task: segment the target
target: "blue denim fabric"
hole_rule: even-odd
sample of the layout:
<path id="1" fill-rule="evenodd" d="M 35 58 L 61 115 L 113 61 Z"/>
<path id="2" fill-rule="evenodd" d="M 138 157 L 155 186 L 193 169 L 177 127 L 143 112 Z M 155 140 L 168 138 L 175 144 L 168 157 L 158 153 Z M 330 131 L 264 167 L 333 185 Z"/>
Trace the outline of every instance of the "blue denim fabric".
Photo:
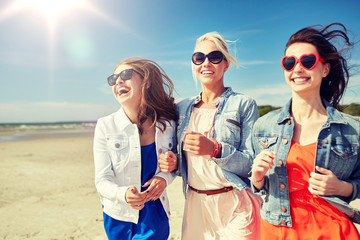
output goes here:
<path id="1" fill-rule="evenodd" d="M 258 116 L 258 110 L 255 100 L 242 94 L 233 92 L 231 88 L 228 88 L 212 105 L 219 105 L 215 116 L 214 131 L 214 137 L 222 146 L 222 151 L 221 158 L 213 158 L 213 160 L 221 169 L 226 180 L 233 186 L 240 190 L 243 190 L 251 185 L 248 178 L 251 167 L 254 154 L 251 141 L 251 130 Z M 187 162 L 185 154 L 183 154 L 182 139 L 188 127 L 191 113 L 195 105 L 201 101 L 201 93 L 198 96 L 184 100 L 177 104 L 179 118 L 177 124 L 177 138 L 178 146 L 177 148 L 179 163 L 177 175 L 181 175 L 183 178 L 184 193 L 186 193 L 187 181 Z"/>
<path id="2" fill-rule="evenodd" d="M 259 191 L 253 187 L 253 191 L 265 195 L 264 201 L 260 212 L 263 219 L 275 225 L 281 225 L 292 226 L 292 220 L 290 214 L 288 183 L 286 165 L 286 160 L 290 147 L 293 134 L 294 122 L 289 111 L 291 104 L 291 99 L 284 108 L 269 113 L 258 119 L 253 128 L 253 143 L 256 156 L 263 150 L 267 150 L 278 153 L 274 161 L 274 167 L 267 172 L 263 189 Z M 336 196 L 328 196 L 323 198 L 346 214 L 354 221 L 358 221 L 360 218 L 357 210 L 350 207 L 348 203 L 360 196 L 360 165 L 359 142 L 359 119 L 338 111 L 330 105 L 327 101 L 323 99 L 323 103 L 326 108 L 328 119 L 321 129 L 318 138 L 315 165 L 331 170 L 339 179 L 352 183 L 354 187 L 353 194 L 348 198 Z M 284 189 L 280 188 L 283 183 L 286 187 Z M 285 213 L 280 209 L 285 208 Z"/>

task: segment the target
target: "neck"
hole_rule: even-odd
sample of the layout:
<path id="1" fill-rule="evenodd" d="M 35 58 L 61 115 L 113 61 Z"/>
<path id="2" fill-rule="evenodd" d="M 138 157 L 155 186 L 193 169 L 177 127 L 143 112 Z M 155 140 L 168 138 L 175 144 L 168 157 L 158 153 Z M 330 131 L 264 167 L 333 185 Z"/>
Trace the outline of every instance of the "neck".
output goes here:
<path id="1" fill-rule="evenodd" d="M 127 107 L 123 106 L 123 109 L 126 115 L 133 124 L 137 124 L 138 120 L 138 109 L 134 109 Z"/>
<path id="2" fill-rule="evenodd" d="M 222 86 L 214 88 L 210 88 L 203 86 L 202 85 L 202 89 L 201 100 L 202 100 L 201 105 L 205 106 L 203 107 L 208 107 L 210 108 L 215 107 L 212 104 L 215 100 L 219 98 L 226 90 L 224 86 L 222 84 Z"/>
<path id="3" fill-rule="evenodd" d="M 296 121 L 300 123 L 301 122 L 316 118 L 317 119 L 327 114 L 326 110 L 322 103 L 320 95 L 305 99 L 300 97 L 297 95 L 293 94 L 291 110 L 292 115 Z"/>

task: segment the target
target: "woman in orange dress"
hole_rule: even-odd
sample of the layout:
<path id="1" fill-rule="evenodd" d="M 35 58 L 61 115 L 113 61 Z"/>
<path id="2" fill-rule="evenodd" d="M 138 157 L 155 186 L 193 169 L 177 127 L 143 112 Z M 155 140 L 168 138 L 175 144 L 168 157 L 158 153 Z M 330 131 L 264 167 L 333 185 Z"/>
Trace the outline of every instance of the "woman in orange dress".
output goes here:
<path id="1" fill-rule="evenodd" d="M 262 218 L 261 225 L 261 235 L 263 239 L 360 239 L 359 234 L 352 221 L 360 222 L 359 211 L 349 206 L 349 202 L 360 197 L 360 159 L 359 136 L 359 119 L 341 112 L 339 104 L 346 87 L 349 78 L 347 62 L 344 56 L 344 49 L 338 51 L 331 42 L 335 41 L 344 43 L 348 48 L 353 46 L 348 37 L 346 28 L 341 24 L 331 24 L 325 27 L 319 26 L 306 27 L 291 36 L 286 46 L 285 56 L 281 59 L 281 65 L 284 70 L 285 79 L 292 91 L 292 98 L 283 108 L 270 113 L 258 119 L 253 128 L 253 143 L 256 155 L 252 169 L 252 184 L 254 192 L 259 192 L 265 195 L 260 212 Z M 332 30 L 335 26 L 339 28 Z"/>

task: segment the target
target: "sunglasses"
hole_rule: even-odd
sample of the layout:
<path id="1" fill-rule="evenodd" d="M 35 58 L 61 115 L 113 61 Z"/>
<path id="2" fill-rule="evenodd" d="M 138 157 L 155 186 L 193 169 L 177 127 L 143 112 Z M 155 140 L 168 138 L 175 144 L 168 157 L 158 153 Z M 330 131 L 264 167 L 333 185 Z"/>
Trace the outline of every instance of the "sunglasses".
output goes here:
<path id="1" fill-rule="evenodd" d="M 120 77 L 123 81 L 128 80 L 132 78 L 133 72 L 135 72 L 141 76 L 142 78 L 142 74 L 141 74 L 137 71 L 133 69 L 126 69 L 117 74 L 114 74 L 108 77 L 107 80 L 109 85 L 111 86 L 115 85 L 118 78 Z"/>
<path id="2" fill-rule="evenodd" d="M 206 55 L 204 53 L 200 52 L 195 52 L 192 56 L 192 62 L 196 65 L 200 65 L 204 62 L 207 57 L 209 61 L 214 64 L 218 64 L 221 63 L 224 58 L 224 56 L 222 52 L 218 51 L 213 51 Z"/>
<path id="3" fill-rule="evenodd" d="M 303 68 L 307 70 L 311 70 L 316 67 L 316 65 L 320 62 L 325 63 L 325 60 L 318 55 L 314 53 L 310 53 L 312 54 L 306 54 L 302 55 L 299 59 L 294 56 L 284 56 L 281 60 L 281 65 L 284 70 L 289 72 L 294 70 L 295 66 L 296 66 L 298 62 Z"/>

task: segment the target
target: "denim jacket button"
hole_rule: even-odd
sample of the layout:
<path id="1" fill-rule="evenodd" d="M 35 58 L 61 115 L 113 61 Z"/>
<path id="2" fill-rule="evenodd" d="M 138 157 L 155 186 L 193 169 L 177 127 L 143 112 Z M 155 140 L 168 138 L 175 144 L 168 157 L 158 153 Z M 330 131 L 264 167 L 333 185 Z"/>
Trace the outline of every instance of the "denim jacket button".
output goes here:
<path id="1" fill-rule="evenodd" d="M 280 159 L 278 162 L 279 167 L 280 166 L 284 165 L 283 164 L 283 163 Z"/>
<path id="2" fill-rule="evenodd" d="M 287 211 L 285 207 L 283 207 L 282 206 L 281 211 L 286 212 Z"/>
<path id="3" fill-rule="evenodd" d="M 285 146 L 288 142 L 289 141 L 285 139 L 282 141 Z"/>
<path id="4" fill-rule="evenodd" d="M 283 219 L 281 222 L 282 225 L 286 225 L 286 223 Z"/>
<path id="5" fill-rule="evenodd" d="M 289 121 L 288 119 L 287 124 L 290 125 L 291 123 L 290 119 Z"/>
<path id="6" fill-rule="evenodd" d="M 280 187 L 281 189 L 285 189 L 286 186 L 283 184 L 281 184 Z"/>

